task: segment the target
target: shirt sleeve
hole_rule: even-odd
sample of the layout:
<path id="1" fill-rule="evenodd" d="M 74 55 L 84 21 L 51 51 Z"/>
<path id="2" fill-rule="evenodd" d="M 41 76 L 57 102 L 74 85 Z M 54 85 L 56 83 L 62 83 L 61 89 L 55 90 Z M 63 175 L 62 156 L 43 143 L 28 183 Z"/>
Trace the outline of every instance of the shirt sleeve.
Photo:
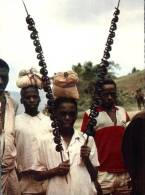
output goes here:
<path id="1" fill-rule="evenodd" d="M 82 124 L 81 127 L 81 131 L 84 132 L 86 131 L 86 128 L 89 121 L 89 117 L 87 113 L 88 112 L 85 112 L 83 118 Z"/>
<path id="2" fill-rule="evenodd" d="M 94 167 L 96 167 L 100 165 L 98 158 L 98 154 L 96 145 L 93 137 L 89 137 L 89 139 L 88 146 L 89 146 L 91 150 L 90 155 L 90 159 Z"/>

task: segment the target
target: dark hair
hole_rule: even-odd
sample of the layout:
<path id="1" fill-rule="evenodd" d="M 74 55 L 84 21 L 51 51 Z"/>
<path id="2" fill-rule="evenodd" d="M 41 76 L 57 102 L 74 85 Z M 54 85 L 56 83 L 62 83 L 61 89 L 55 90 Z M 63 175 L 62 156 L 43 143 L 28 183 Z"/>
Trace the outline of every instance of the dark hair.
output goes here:
<path id="1" fill-rule="evenodd" d="M 133 195 L 140 194 L 140 195 L 145 194 L 145 112 L 140 112 L 142 113 L 137 114 L 130 123 L 127 127 L 124 134 L 122 145 L 122 149 L 124 161 L 125 164 L 131 177 L 132 183 L 132 191 Z"/>
<path id="2" fill-rule="evenodd" d="M 38 87 L 34 86 L 27 86 L 29 87 L 25 87 L 21 89 L 20 93 L 21 97 L 24 96 L 25 92 L 28 88 L 33 88 L 34 89 L 39 93 Z"/>
<path id="3" fill-rule="evenodd" d="M 58 97 L 60 98 L 55 99 L 55 105 L 56 109 L 61 105 L 59 104 L 66 103 L 73 103 L 75 106 L 77 111 L 77 100 L 72 98 L 62 97 Z"/>
<path id="4" fill-rule="evenodd" d="M 102 85 L 111 84 L 115 86 L 116 89 L 116 84 L 114 80 L 110 78 L 105 78 L 103 81 Z"/>
<path id="5" fill-rule="evenodd" d="M 132 120 L 136 120 L 134 119 L 139 118 L 145 119 L 145 111 L 140 111 L 142 112 L 139 112 L 135 115 L 133 116 Z"/>
<path id="6" fill-rule="evenodd" d="M 8 70 L 9 73 L 9 66 L 8 65 L 4 60 L 0 59 L 0 68 L 4 68 Z"/>

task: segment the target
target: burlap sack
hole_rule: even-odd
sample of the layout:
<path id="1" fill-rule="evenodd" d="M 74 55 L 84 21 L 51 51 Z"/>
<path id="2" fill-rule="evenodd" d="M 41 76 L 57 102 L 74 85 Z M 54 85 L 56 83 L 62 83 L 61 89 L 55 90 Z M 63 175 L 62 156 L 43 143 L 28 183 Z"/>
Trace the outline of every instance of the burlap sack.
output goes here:
<path id="1" fill-rule="evenodd" d="M 62 97 L 66 97 L 70 98 L 79 99 L 79 95 L 76 84 L 78 83 L 79 79 L 77 73 L 76 73 L 72 71 L 68 71 L 66 72 L 60 72 L 55 74 L 53 78 L 53 86 L 52 88 L 53 94 L 55 98 Z"/>
<path id="2" fill-rule="evenodd" d="M 20 71 L 18 79 L 16 82 L 17 86 L 20 88 L 22 88 L 30 86 L 35 86 L 41 89 L 42 87 L 42 82 L 41 77 L 42 77 L 40 73 L 36 70 L 33 68 L 29 69 L 31 70 L 24 70 Z"/>

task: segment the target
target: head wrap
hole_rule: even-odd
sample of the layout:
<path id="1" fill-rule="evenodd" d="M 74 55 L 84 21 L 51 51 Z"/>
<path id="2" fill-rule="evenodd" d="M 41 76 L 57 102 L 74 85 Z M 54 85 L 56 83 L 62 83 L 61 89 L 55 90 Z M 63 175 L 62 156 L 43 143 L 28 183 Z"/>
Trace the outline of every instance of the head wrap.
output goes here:
<path id="1" fill-rule="evenodd" d="M 31 70 L 22 70 L 19 72 L 18 81 L 17 79 L 16 83 L 19 88 L 23 88 L 31 86 L 37 87 L 41 89 L 42 87 L 42 79 L 41 79 L 42 77 L 40 73 L 34 68 L 29 69 Z"/>
<path id="2" fill-rule="evenodd" d="M 53 94 L 55 98 L 64 97 L 72 98 L 77 99 L 79 99 L 79 95 L 77 87 L 77 84 L 79 80 L 77 73 L 76 73 L 72 71 L 68 71 L 66 72 L 59 72 L 54 74 L 53 79 L 53 84 L 52 88 Z"/>

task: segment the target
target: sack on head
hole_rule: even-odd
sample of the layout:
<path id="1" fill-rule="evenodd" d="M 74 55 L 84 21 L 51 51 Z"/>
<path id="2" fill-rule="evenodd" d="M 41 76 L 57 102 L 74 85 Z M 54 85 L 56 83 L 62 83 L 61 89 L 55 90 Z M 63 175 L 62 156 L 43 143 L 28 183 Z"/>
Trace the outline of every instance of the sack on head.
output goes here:
<path id="1" fill-rule="evenodd" d="M 79 99 L 79 95 L 77 87 L 77 84 L 79 80 L 77 73 L 76 73 L 72 71 L 68 71 L 66 72 L 60 72 L 56 73 L 53 77 L 53 85 L 52 89 L 54 97 L 57 98 L 62 97 L 66 97 L 70 98 Z"/>

